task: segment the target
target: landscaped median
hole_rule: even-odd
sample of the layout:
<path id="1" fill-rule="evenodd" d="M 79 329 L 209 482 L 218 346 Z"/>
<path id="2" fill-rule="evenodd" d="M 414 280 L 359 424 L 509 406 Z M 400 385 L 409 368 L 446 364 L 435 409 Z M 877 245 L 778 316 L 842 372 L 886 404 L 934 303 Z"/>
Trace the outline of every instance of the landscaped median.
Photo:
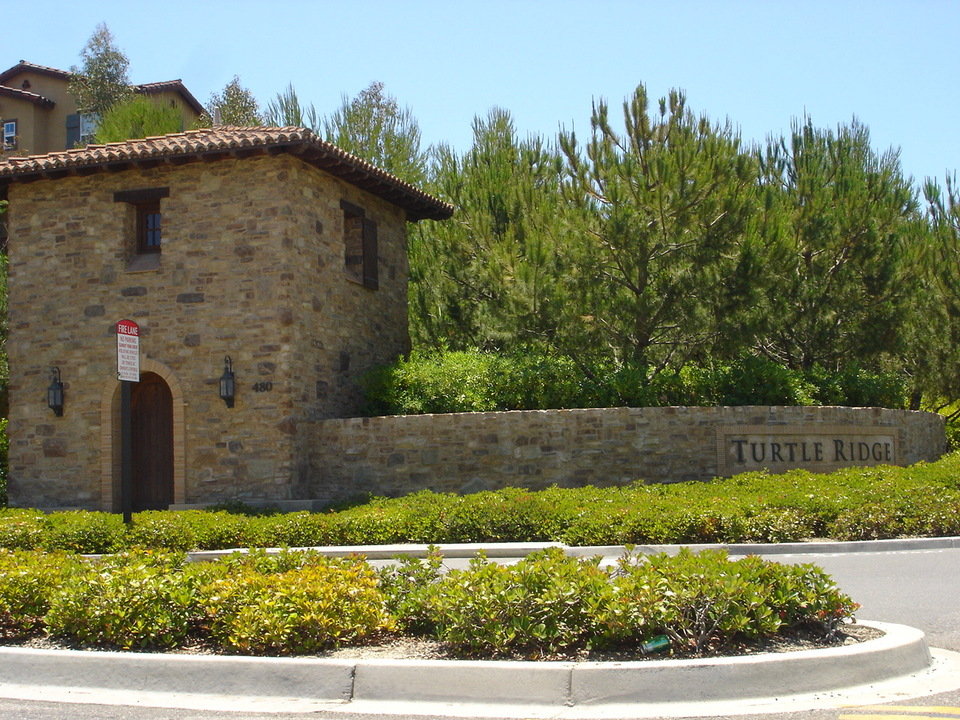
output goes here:
<path id="1" fill-rule="evenodd" d="M 584 657 L 591 651 L 624 650 L 638 656 L 659 651 L 676 656 L 700 656 L 740 650 L 781 637 L 836 644 L 857 607 L 820 569 L 809 565 L 781 565 L 753 556 L 731 561 L 723 551 L 638 556 L 627 554 L 613 568 L 601 568 L 598 559 L 571 558 L 558 549 L 545 549 L 507 567 L 477 557 L 467 569 L 442 572 L 439 555 L 423 560 L 408 558 L 375 571 L 363 558 L 336 559 L 311 551 L 235 554 L 213 563 L 186 563 L 184 554 L 140 549 L 94 560 L 61 553 L 4 550 L 0 556 L 0 631 L 10 639 L 43 637 L 71 645 L 131 650 L 182 649 L 261 655 L 313 654 L 346 645 L 368 645 L 393 641 L 399 637 L 422 637 L 438 641 L 444 654 L 454 657 L 553 659 Z"/>

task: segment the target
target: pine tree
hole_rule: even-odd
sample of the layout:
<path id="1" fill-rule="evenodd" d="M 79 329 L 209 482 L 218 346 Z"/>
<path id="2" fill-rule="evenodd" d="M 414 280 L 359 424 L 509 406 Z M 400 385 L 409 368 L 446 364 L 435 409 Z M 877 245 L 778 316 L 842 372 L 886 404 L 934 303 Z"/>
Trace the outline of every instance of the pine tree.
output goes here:
<path id="1" fill-rule="evenodd" d="M 754 264 L 742 258 L 743 239 L 751 226 L 755 208 L 754 184 L 756 175 L 754 159 L 739 149 L 739 138 L 729 123 L 713 124 L 705 117 L 694 117 L 682 92 L 673 91 L 659 102 L 658 112 L 650 113 L 646 89 L 641 84 L 623 107 L 625 130 L 621 135 L 612 127 L 606 102 L 595 103 L 591 121 L 592 135 L 583 152 L 573 132 L 561 133 L 560 144 L 566 158 L 566 196 L 582 217 L 573 269 L 574 310 L 580 315 L 568 324 L 570 346 L 606 356 L 616 362 L 648 367 L 651 375 L 669 367 L 678 367 L 689 359 L 705 357 L 720 341 L 715 308 L 726 301 L 729 313 L 738 313 L 748 301 L 730 292 L 725 282 L 737 272 L 754 272 Z"/>
<path id="2" fill-rule="evenodd" d="M 182 130 L 182 118 L 179 110 L 167 104 L 155 102 L 149 98 L 138 96 L 114 105 L 101 118 L 96 131 L 96 142 L 101 144 L 136 138 L 141 138 L 179 132 Z"/>
<path id="3" fill-rule="evenodd" d="M 509 112 L 494 108 L 485 119 L 474 118 L 472 148 L 461 157 L 446 145 L 436 151 L 436 173 L 430 189 L 456 207 L 453 219 L 438 223 L 419 222 L 410 239 L 411 275 L 411 333 L 416 345 L 440 345 L 456 349 L 479 348 L 506 350 L 533 343 L 553 347 L 562 309 L 559 280 L 564 274 L 559 246 L 565 214 L 559 187 L 560 157 L 535 136 L 519 141 Z"/>
<path id="4" fill-rule="evenodd" d="M 834 132 L 815 128 L 809 118 L 794 124 L 790 138 L 771 139 L 761 157 L 761 182 L 767 193 L 766 203 L 771 219 L 767 231 L 778 247 L 768 264 L 773 275 L 772 295 L 776 300 L 765 336 L 758 346 L 764 354 L 795 369 L 810 369 L 817 364 L 833 370 L 855 359 L 871 368 L 902 351 L 904 312 L 911 291 L 910 254 L 919 226 L 915 193 L 909 180 L 903 177 L 895 150 L 878 154 L 871 148 L 868 129 L 856 120 Z"/>
<path id="5" fill-rule="evenodd" d="M 269 103 L 265 115 L 266 124 L 281 127 L 302 127 L 307 128 L 320 135 L 322 129 L 318 114 L 312 103 L 308 106 L 301 105 L 297 94 L 292 84 L 289 84 L 284 92 L 278 93 L 275 99 Z"/>

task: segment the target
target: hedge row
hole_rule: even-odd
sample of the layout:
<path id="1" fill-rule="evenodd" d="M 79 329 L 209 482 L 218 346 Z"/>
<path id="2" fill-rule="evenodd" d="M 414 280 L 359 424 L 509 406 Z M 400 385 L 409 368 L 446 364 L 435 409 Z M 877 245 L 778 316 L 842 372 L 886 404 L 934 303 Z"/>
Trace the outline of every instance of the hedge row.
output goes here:
<path id="1" fill-rule="evenodd" d="M 475 352 L 448 352 L 440 354 L 417 355 L 377 369 L 365 378 L 366 415 L 385 415 L 558 408 L 744 405 L 836 405 L 904 408 L 907 399 L 904 378 L 896 374 L 870 372 L 853 365 L 837 372 L 818 367 L 803 373 L 762 358 L 748 356 L 730 364 L 706 367 L 688 366 L 677 372 L 664 372 L 651 377 L 646 367 L 629 365 L 585 365 L 569 357 L 528 352 L 503 355 Z"/>
<path id="2" fill-rule="evenodd" d="M 514 488 L 462 496 L 425 491 L 395 499 L 379 498 L 345 510 L 320 513 L 302 512 L 256 516 L 223 510 L 137 513 L 127 528 L 117 515 L 83 511 L 46 514 L 36 510 L 0 509 L 0 547 L 102 553 L 135 547 L 181 550 L 257 547 L 511 541 L 558 541 L 578 545 L 720 542 L 785 542 L 819 537 L 852 540 L 915 536 L 960 535 L 960 454 L 952 454 L 934 463 L 922 463 L 909 467 L 851 468 L 821 475 L 799 470 L 777 475 L 750 473 L 711 482 L 568 489 L 554 488 L 538 492 Z"/>
<path id="3" fill-rule="evenodd" d="M 237 555 L 219 562 L 186 564 L 183 555 L 139 550 L 91 562 L 69 554 L 0 550 L 0 637 L 20 638 L 44 634 L 81 645 L 127 649 L 172 649 L 198 645 L 212 650 L 248 654 L 304 654 L 345 645 L 378 643 L 400 634 L 441 640 L 455 656 L 552 658 L 588 649 L 636 647 L 658 635 L 666 635 L 677 654 L 704 654 L 736 642 L 748 642 L 787 632 L 803 631 L 829 640 L 858 607 L 820 570 L 812 566 L 785 566 L 752 557 L 731 562 L 723 552 L 623 558 L 612 573 L 599 567 L 597 562 L 567 558 L 558 549 L 534 554 L 512 567 L 500 567 L 478 557 L 468 569 L 442 574 L 438 556 L 424 563 L 409 559 L 376 572 L 361 559 L 328 559 L 309 552 Z"/>

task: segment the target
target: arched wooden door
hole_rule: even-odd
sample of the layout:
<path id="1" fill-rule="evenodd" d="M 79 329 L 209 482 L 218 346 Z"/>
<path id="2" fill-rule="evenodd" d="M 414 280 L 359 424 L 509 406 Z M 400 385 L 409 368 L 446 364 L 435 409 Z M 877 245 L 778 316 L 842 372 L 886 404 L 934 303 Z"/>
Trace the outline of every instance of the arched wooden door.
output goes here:
<path id="1" fill-rule="evenodd" d="M 174 501 L 173 404 L 171 391 L 166 382 L 157 374 L 148 372 L 141 375 L 141 380 L 131 386 L 131 428 L 132 432 L 133 510 L 167 509 Z"/>

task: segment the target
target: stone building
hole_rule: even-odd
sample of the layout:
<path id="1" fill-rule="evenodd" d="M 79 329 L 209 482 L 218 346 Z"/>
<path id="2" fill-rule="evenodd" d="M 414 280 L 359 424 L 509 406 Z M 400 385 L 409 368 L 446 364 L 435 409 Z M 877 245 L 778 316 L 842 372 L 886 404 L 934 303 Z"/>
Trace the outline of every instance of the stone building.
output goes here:
<path id="1" fill-rule="evenodd" d="M 129 319 L 140 325 L 140 381 L 132 386 L 134 510 L 235 500 L 279 502 L 311 500 L 324 455 L 315 426 L 324 419 L 354 415 L 359 405 L 358 377 L 374 365 L 390 361 L 408 348 L 406 222 L 450 217 L 448 205 L 299 128 L 216 128 L 0 161 L 0 199 L 8 199 L 10 418 L 9 497 L 18 506 L 118 510 L 120 470 L 120 384 L 117 378 L 117 321 Z M 235 386 L 232 398 L 221 392 L 221 381 L 232 368 Z M 62 412 L 47 392 L 60 380 L 63 390 Z"/>

